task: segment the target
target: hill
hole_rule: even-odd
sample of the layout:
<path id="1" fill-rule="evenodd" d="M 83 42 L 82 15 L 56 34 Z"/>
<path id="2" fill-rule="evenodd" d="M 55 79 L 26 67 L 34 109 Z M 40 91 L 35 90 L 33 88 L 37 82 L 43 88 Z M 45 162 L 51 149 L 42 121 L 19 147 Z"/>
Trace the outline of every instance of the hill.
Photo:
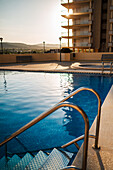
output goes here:
<path id="1" fill-rule="evenodd" d="M 39 49 L 43 49 L 43 42 L 42 44 L 30 45 L 23 43 L 17 43 L 3 42 L 3 48 L 6 49 L 27 49 L 34 50 Z M 53 49 L 58 49 L 59 48 L 59 44 L 45 44 L 45 46 L 46 50 Z"/>

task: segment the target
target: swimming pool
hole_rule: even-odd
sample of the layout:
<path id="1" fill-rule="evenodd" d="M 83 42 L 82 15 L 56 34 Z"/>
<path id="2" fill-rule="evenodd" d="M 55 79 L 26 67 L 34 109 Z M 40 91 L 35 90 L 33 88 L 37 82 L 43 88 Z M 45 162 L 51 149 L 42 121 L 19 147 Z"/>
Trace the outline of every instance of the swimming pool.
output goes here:
<path id="1" fill-rule="evenodd" d="M 43 112 L 46 111 L 62 99 L 78 88 L 83 86 L 92 88 L 98 92 L 103 102 L 110 88 L 113 83 L 113 78 L 105 76 L 88 75 L 64 73 L 47 73 L 25 72 L 16 72 L 7 71 L 5 72 L 1 71 L 0 74 L 0 142 L 4 140 L 4 138 L 8 136 L 39 115 Z M 83 134 L 84 130 L 83 120 L 80 115 L 76 113 L 72 109 L 64 108 L 57 111 L 50 116 L 46 118 L 29 129 L 18 137 L 25 147 L 31 150 L 37 150 L 42 149 L 59 146 Z M 78 94 L 72 98 L 69 99 L 69 102 L 75 103 L 81 107 L 87 114 L 91 125 L 97 113 L 97 100 L 95 96 L 90 92 L 83 91 Z M 9 141 L 8 150 L 10 152 L 17 152 L 26 150 L 14 139 L 10 143 Z"/>

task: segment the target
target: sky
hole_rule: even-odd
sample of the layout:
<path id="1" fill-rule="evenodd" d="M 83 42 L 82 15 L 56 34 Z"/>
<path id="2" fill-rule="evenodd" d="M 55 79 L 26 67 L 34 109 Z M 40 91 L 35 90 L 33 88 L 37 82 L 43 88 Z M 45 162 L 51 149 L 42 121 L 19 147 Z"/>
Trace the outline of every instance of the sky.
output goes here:
<path id="1" fill-rule="evenodd" d="M 44 40 L 46 44 L 47 43 L 58 44 L 59 42 L 59 38 L 61 35 L 61 20 L 60 5 L 61 1 L 59 0 L 0 0 L 0 37 L 3 37 L 3 42 L 17 42 L 31 44 L 35 44 L 42 43 Z"/>

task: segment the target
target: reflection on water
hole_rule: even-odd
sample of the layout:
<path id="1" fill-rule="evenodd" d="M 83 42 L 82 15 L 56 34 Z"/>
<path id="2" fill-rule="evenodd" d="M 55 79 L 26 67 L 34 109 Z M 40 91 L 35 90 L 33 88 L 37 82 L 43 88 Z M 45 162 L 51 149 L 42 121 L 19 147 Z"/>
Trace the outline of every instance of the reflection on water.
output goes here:
<path id="1" fill-rule="evenodd" d="M 71 115 L 69 115 L 65 114 L 63 121 L 63 122 L 64 127 L 66 125 L 70 122 L 72 121 L 72 119 Z"/>
<path id="2" fill-rule="evenodd" d="M 5 71 L 5 72 L 0 73 L 0 108 L 0 140 L 3 141 L 4 137 L 11 134 L 20 128 L 27 123 L 35 118 L 42 113 L 50 108 L 63 99 L 75 90 L 80 87 L 88 87 L 93 89 L 98 92 L 103 102 L 110 88 L 113 83 L 113 78 L 90 75 L 73 74 L 65 73 L 43 73 L 21 72 L 9 72 Z M 84 132 L 84 121 L 81 115 L 77 111 L 72 108 L 65 107 L 59 110 L 55 113 L 41 121 L 25 132 L 19 136 L 24 145 L 32 150 L 51 147 L 58 146 L 63 144 L 83 134 Z M 97 99 L 94 94 L 88 91 L 83 91 L 67 100 L 67 102 L 77 105 L 83 109 L 88 116 L 89 120 L 91 125 L 97 113 Z M 14 146 L 15 142 L 10 145 Z"/>
<path id="3" fill-rule="evenodd" d="M 7 88 L 7 83 L 5 74 L 5 70 L 3 75 L 4 83 L 4 90 L 7 91 L 8 91 Z"/>
<path id="4" fill-rule="evenodd" d="M 65 94 L 64 93 L 64 97 L 67 96 L 67 92 L 68 91 L 68 94 L 68 95 L 75 90 L 80 87 L 86 87 L 93 88 L 100 96 L 103 104 L 103 102 L 110 88 L 113 83 L 113 79 L 112 77 L 96 76 L 88 76 L 76 75 L 72 74 L 74 75 L 70 78 L 73 79 L 72 84 L 70 85 L 73 90 L 71 91 L 69 91 L 67 90 Z M 88 91 L 82 91 L 71 98 L 67 101 L 70 102 L 81 107 L 85 112 L 88 116 L 90 124 L 90 127 L 93 122 L 97 114 L 98 107 L 98 101 L 96 97 L 92 92 Z M 69 134 L 69 135 L 77 137 L 83 134 L 84 132 L 84 123 L 83 119 L 79 113 L 72 108 L 63 108 L 64 113 L 65 112 L 63 120 L 63 124 L 65 127 Z"/>
<path id="5" fill-rule="evenodd" d="M 60 87 L 62 88 L 64 93 L 63 92 L 64 97 L 70 94 L 73 90 L 73 75 L 68 73 L 62 73 L 64 74 L 60 74 Z"/>
<path id="6" fill-rule="evenodd" d="M 0 71 L 0 91 L 4 92 L 2 91 L 7 92 L 8 91 L 7 84 L 7 80 L 6 75 L 7 77 L 7 70 L 6 72 L 4 71 Z"/>

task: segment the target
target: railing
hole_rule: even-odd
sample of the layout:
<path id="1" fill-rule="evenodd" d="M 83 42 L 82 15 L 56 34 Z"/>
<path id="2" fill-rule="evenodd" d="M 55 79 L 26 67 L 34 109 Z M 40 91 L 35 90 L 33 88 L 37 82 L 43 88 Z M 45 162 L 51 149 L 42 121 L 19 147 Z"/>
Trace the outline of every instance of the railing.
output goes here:
<path id="1" fill-rule="evenodd" d="M 84 139 L 84 135 L 82 135 L 77 138 L 61 146 L 61 148 L 65 148 L 71 145 L 71 144 L 75 144 L 75 145 L 79 151 L 80 148 L 79 145 L 76 143 L 79 141 L 83 139 Z M 96 139 L 96 136 L 94 135 L 89 135 L 89 139 L 90 138 Z"/>
<path id="2" fill-rule="evenodd" d="M 58 105 L 52 108 L 48 111 L 43 113 L 35 119 L 20 129 L 14 133 L 7 139 L 1 143 L 0 142 L 0 146 L 1 146 L 5 144 L 9 141 L 14 138 L 18 135 L 20 134 L 27 129 L 29 129 L 27 128 L 33 126 L 33 125 L 35 121 L 35 125 L 37 123 L 52 113 L 62 107 L 70 107 L 78 111 L 82 116 L 84 120 L 85 124 L 85 130 L 84 143 L 83 158 L 82 168 L 85 170 L 86 170 L 87 162 L 87 158 L 88 142 L 89 126 L 89 121 L 87 116 L 85 112 L 79 107 L 78 106 L 66 103 L 59 103 Z"/>
<path id="3" fill-rule="evenodd" d="M 112 72 L 112 62 L 110 62 L 110 66 L 109 70 L 111 71 L 109 73 L 111 76 Z M 102 75 L 104 72 L 104 62 L 102 62 Z"/>
<path id="4" fill-rule="evenodd" d="M 110 9 L 111 10 L 113 10 L 113 6 L 111 4 Z"/>
<path id="5" fill-rule="evenodd" d="M 97 117 L 96 130 L 95 143 L 94 148 L 97 149 L 99 148 L 98 144 L 99 132 L 100 123 L 101 109 L 101 99 L 98 93 L 94 90 L 90 88 L 84 87 L 82 87 L 76 90 L 67 97 L 60 102 L 61 103 L 67 100 L 76 94 L 80 92 L 85 90 L 90 91 L 95 94 L 98 100 L 98 112 Z"/>
<path id="6" fill-rule="evenodd" d="M 72 20 L 71 23 L 69 19 L 69 26 L 82 26 L 84 24 L 92 24 L 92 21 L 86 20 L 82 21 L 84 20 L 80 21 L 76 21 L 72 23 Z M 63 26 L 68 26 L 68 21 L 62 21 L 61 24 Z"/>
<path id="7" fill-rule="evenodd" d="M 61 4 L 66 3 L 68 3 L 68 0 L 61 0 Z M 69 0 L 69 3 L 72 3 L 73 1 L 74 0 Z"/>
<path id="8" fill-rule="evenodd" d="M 85 124 L 85 135 L 81 136 L 66 144 L 61 146 L 61 148 L 64 148 L 72 144 L 75 144 L 78 149 L 80 148 L 76 142 L 84 138 L 84 142 L 83 159 L 82 167 L 84 170 L 86 169 L 87 161 L 87 157 L 88 141 L 88 137 L 96 138 L 95 139 L 95 143 L 94 148 L 98 149 L 99 148 L 98 146 L 99 130 L 100 122 L 101 106 L 101 100 L 98 94 L 95 90 L 86 87 L 82 87 L 76 90 L 67 97 L 66 98 L 62 100 L 49 110 L 43 113 L 21 128 L 14 133 L 8 138 L 4 140 L 4 141 L 0 143 L 0 147 L 6 144 L 11 140 L 28 129 L 46 117 L 58 109 L 62 107 L 70 107 L 78 111 L 82 116 L 84 120 Z M 96 96 L 98 100 L 98 110 L 97 119 L 96 130 L 96 134 L 95 136 L 91 135 L 88 136 L 89 132 L 89 121 L 86 114 L 85 113 L 80 107 L 70 104 L 66 103 L 62 103 L 64 102 L 76 94 L 84 90 L 85 90 L 93 92 Z M 6 152 L 7 152 L 7 144 L 6 146 Z M 7 153 L 6 153 L 6 157 L 7 157 Z"/>
<path id="9" fill-rule="evenodd" d="M 76 47 L 85 47 L 83 46 L 87 47 L 90 47 L 92 45 L 87 42 L 80 42 L 82 43 L 78 43 L 77 42 Z"/>
<path id="10" fill-rule="evenodd" d="M 85 0 L 69 0 L 69 3 L 76 2 L 83 2 Z M 68 3 L 68 0 L 61 0 L 61 4 L 66 3 Z"/>

